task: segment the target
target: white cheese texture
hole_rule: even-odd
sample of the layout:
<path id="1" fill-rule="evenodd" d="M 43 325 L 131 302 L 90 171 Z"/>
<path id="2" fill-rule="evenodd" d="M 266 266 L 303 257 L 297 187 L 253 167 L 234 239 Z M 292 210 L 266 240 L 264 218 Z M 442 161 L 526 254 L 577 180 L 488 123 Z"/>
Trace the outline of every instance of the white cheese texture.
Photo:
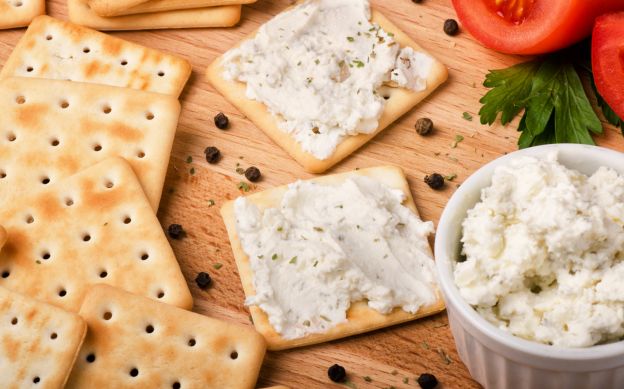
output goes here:
<path id="1" fill-rule="evenodd" d="M 583 347 L 623 339 L 624 330 L 624 178 L 612 169 L 602 167 L 589 177 L 559 164 L 554 153 L 545 159 L 522 158 L 495 170 L 491 186 L 482 191 L 481 201 L 469 211 L 463 225 L 463 252 L 466 261 L 457 263 L 454 273 L 455 281 L 463 298 L 491 323 L 522 338 L 563 347 Z"/>
<path id="2" fill-rule="evenodd" d="M 254 38 L 227 52 L 223 57 L 224 79 L 246 82 L 246 97 L 264 103 L 270 112 L 278 117 L 281 129 L 290 134 L 300 143 L 303 149 L 319 159 L 328 159 L 345 136 L 374 133 L 386 102 L 378 91 L 384 82 L 391 81 L 418 92 L 426 89 L 426 80 L 434 61 L 430 56 L 407 48 L 401 49 L 391 34 L 370 22 L 370 8 L 367 0 L 309 0 L 277 16 L 262 26 Z"/>
<path id="3" fill-rule="evenodd" d="M 235 202 L 236 225 L 243 249 L 250 259 L 256 295 L 247 299 L 246 304 L 259 306 L 268 316 L 271 326 L 286 339 L 299 338 L 311 333 L 321 333 L 347 320 L 346 313 L 352 302 L 367 300 L 369 307 L 386 315 L 397 306 L 412 314 L 436 301 L 436 282 L 433 262 L 426 237 L 433 232 L 433 223 L 421 221 L 417 215 L 402 204 L 405 197 L 402 191 L 388 188 L 368 177 L 361 176 L 349 179 L 338 185 L 325 185 L 301 181 L 291 184 L 281 200 L 279 207 L 261 210 L 246 198 L 240 197 Z"/>

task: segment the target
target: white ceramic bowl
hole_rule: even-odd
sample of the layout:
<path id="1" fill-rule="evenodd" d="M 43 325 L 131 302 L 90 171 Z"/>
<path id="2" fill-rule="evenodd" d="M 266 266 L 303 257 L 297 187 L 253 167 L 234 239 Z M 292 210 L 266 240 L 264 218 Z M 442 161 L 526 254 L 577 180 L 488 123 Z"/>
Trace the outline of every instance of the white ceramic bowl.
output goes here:
<path id="1" fill-rule="evenodd" d="M 526 388 L 569 389 L 609 389 L 624 388 L 624 341 L 585 348 L 564 348 L 545 345 L 516 337 L 492 325 L 478 314 L 460 295 L 453 278 L 454 263 L 459 255 L 461 224 L 468 210 L 479 201 L 481 189 L 490 185 L 494 169 L 498 166 L 508 164 L 512 159 L 522 156 L 543 157 L 555 150 L 559 152 L 559 163 L 589 175 L 602 166 L 610 167 L 624 175 L 624 154 L 600 147 L 583 145 L 560 144 L 536 147 L 514 152 L 485 165 L 466 180 L 458 189 L 449 201 L 443 213 L 437 229 L 435 244 L 435 254 L 440 283 L 446 304 L 451 330 L 461 359 L 467 366 L 473 378 L 488 389 L 522 389 Z"/>

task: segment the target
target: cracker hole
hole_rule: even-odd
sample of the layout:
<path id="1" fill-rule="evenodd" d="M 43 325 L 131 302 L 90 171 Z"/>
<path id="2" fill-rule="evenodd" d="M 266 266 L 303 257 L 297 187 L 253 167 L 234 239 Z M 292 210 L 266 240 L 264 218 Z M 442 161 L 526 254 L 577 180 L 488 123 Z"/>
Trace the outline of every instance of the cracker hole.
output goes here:
<path id="1" fill-rule="evenodd" d="M 53 340 L 58 338 L 58 334 L 55 332 L 54 332 L 50 334 L 50 339 L 52 339 Z"/>
<path id="2" fill-rule="evenodd" d="M 83 49 L 83 53 L 90 53 L 90 51 L 91 51 L 89 47 L 84 47 Z"/>
<path id="3" fill-rule="evenodd" d="M 31 66 L 28 66 L 26 69 L 26 71 L 30 73 L 31 72 L 35 69 Z"/>
<path id="4" fill-rule="evenodd" d="M 124 224 L 130 224 L 132 221 L 132 219 L 128 216 L 126 216 L 123 221 Z"/>
<path id="5" fill-rule="evenodd" d="M 18 320 L 17 317 L 13 317 L 11 321 L 12 326 L 13 325 L 17 325 L 18 324 Z"/>
<path id="6" fill-rule="evenodd" d="M 31 215 L 27 215 L 29 216 L 26 216 L 25 222 L 28 224 L 30 224 L 34 223 L 34 217 Z"/>
<path id="7" fill-rule="evenodd" d="M 93 150 L 97 152 L 101 151 L 102 150 L 102 146 L 99 144 L 97 144 L 93 146 Z"/>
<path id="8" fill-rule="evenodd" d="M 69 103 L 67 100 L 61 100 L 60 104 L 59 104 L 62 109 L 64 109 L 68 108 L 70 104 Z"/>
<path id="9" fill-rule="evenodd" d="M 100 272 L 99 277 L 102 278 L 106 278 L 108 275 L 107 271 L 105 270 L 104 270 Z"/>
<path id="10" fill-rule="evenodd" d="M 10 271 L 8 270 L 4 270 L 1 275 L 3 279 L 4 278 L 8 278 L 10 275 Z"/>
<path id="11" fill-rule="evenodd" d="M 112 108 L 108 105 L 106 105 L 102 107 L 102 112 L 105 114 L 110 114 L 112 112 Z"/>
<path id="12" fill-rule="evenodd" d="M 155 117 L 155 115 L 151 112 L 147 112 L 145 116 L 147 120 L 153 120 Z"/>
<path id="13" fill-rule="evenodd" d="M 5 176 L 7 176 L 5 171 L 4 170 L 0 170 L 0 179 L 3 179 L 7 177 Z"/>
<path id="14" fill-rule="evenodd" d="M 386 100 L 389 100 L 390 99 L 390 95 L 386 95 L 388 94 L 384 95 L 383 94 L 383 98 Z"/>
<path id="15" fill-rule="evenodd" d="M 126 66 L 128 63 L 128 61 L 124 59 L 123 60 L 122 59 L 120 63 L 122 66 Z"/>
<path id="16" fill-rule="evenodd" d="M 47 41 L 51 41 L 53 38 L 53 36 L 51 35 L 47 35 L 46 38 Z"/>
<path id="17" fill-rule="evenodd" d="M 69 198 L 66 198 L 65 200 L 65 204 L 68 208 L 69 207 L 74 205 L 74 203 L 73 199 Z"/>
<path id="18" fill-rule="evenodd" d="M 181 388 L 181 384 L 180 383 L 176 381 L 176 382 L 173 383 L 172 386 L 173 389 L 179 389 Z"/>
<path id="19" fill-rule="evenodd" d="M 154 332 L 154 328 L 151 324 L 147 326 L 146 325 L 145 331 L 150 334 Z"/>
<path id="20" fill-rule="evenodd" d="M 15 7 L 20 7 L 24 4 L 20 1 L 19 0 L 16 4 L 15 2 Z"/>
<path id="21" fill-rule="evenodd" d="M 113 182 L 109 180 L 110 181 L 106 181 L 104 184 L 107 189 L 110 189 L 114 187 L 114 183 Z"/>
<path id="22" fill-rule="evenodd" d="M 46 185 L 50 183 L 50 179 L 49 177 L 45 177 L 41 179 L 41 183 L 44 185 Z"/>
<path id="23" fill-rule="evenodd" d="M 139 370 L 136 368 L 132 368 L 129 373 L 131 377 L 137 377 L 139 373 Z"/>
<path id="24" fill-rule="evenodd" d="M 25 97 L 21 95 L 19 96 L 17 96 L 15 100 L 17 104 L 24 104 L 26 101 Z"/>
<path id="25" fill-rule="evenodd" d="M 17 138 L 15 133 L 11 132 L 7 134 L 7 140 L 10 142 L 14 142 Z"/>
<path id="26" fill-rule="evenodd" d="M 44 252 L 42 255 L 42 259 L 47 260 L 49 260 L 51 258 L 51 254 L 48 252 Z"/>
<path id="27" fill-rule="evenodd" d="M 196 340 L 194 338 L 190 338 L 192 339 L 189 339 L 188 344 L 189 347 L 194 347 L 196 344 Z"/>
<path id="28" fill-rule="evenodd" d="M 145 261 L 145 260 L 149 259 L 149 254 L 147 253 L 143 253 L 141 256 L 141 260 Z"/>
<path id="29" fill-rule="evenodd" d="M 143 158 L 144 158 L 146 154 L 144 153 L 146 152 L 140 151 L 137 153 L 137 157 L 142 159 Z"/>
<path id="30" fill-rule="evenodd" d="M 36 376 L 33 379 L 33 383 L 36 384 L 38 384 L 40 381 L 40 377 Z"/>
<path id="31" fill-rule="evenodd" d="M 164 291 L 159 291 L 157 294 L 157 298 L 160 299 L 162 299 L 165 295 Z"/>
<path id="32" fill-rule="evenodd" d="M 65 289 L 61 289 L 60 291 L 59 289 L 58 295 L 61 297 L 65 297 L 67 295 L 67 291 Z"/>
<path id="33" fill-rule="evenodd" d="M 230 355 L 230 357 L 232 360 L 236 360 L 238 357 L 238 352 L 236 351 L 232 351 Z"/>
<path id="34" fill-rule="evenodd" d="M 160 77 L 161 77 L 165 76 L 165 72 L 164 71 L 160 71 L 156 74 Z"/>
<path id="35" fill-rule="evenodd" d="M 60 143 L 61 142 L 57 139 L 52 139 L 50 143 L 52 145 L 50 146 L 57 147 Z"/>
<path id="36" fill-rule="evenodd" d="M 85 242 L 89 242 L 91 239 L 91 235 L 87 233 L 82 236 L 82 240 Z"/>
<path id="37" fill-rule="evenodd" d="M 86 361 L 89 363 L 93 363 L 96 359 L 96 358 L 95 354 L 91 353 L 86 356 Z"/>
<path id="38" fill-rule="evenodd" d="M 106 320 L 110 320 L 112 317 L 112 313 L 109 311 L 108 311 L 103 314 L 103 319 Z"/>

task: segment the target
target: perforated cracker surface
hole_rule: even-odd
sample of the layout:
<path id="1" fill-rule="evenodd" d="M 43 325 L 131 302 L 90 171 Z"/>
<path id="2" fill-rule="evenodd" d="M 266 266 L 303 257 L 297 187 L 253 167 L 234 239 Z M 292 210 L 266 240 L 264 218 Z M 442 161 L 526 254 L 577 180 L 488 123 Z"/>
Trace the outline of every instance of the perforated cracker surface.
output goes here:
<path id="1" fill-rule="evenodd" d="M 0 78 L 12 76 L 34 77 L 78 81 L 124 87 L 178 96 L 182 90 L 191 72 L 191 66 L 186 60 L 151 49 L 80 26 L 46 16 L 39 16 L 31 24 L 17 45 L 0 73 Z"/>
<path id="2" fill-rule="evenodd" d="M 77 315 L 34 300 L 0 287 L 0 387 L 6 389 L 31 388 L 40 388 L 51 389 L 62 388 L 70 372 L 86 332 L 86 323 Z"/>
<path id="3" fill-rule="evenodd" d="M 44 13 L 45 11 L 45 0 L 0 0 L 0 29 L 4 29 L 27 26 L 35 17 Z"/>
<path id="4" fill-rule="evenodd" d="M 172 96 L 101 85 L 52 80 L 25 78 L 9 78 L 0 81 L 0 182 L 0 204 L 4 204 L 38 190 L 107 158 L 120 155 L 128 161 L 137 175 L 153 208 L 158 208 L 180 110 L 179 102 Z"/>
<path id="5" fill-rule="evenodd" d="M 84 296 L 94 284 L 107 283 L 167 303 L 186 308 L 192 307 L 192 299 L 188 287 L 159 222 L 130 166 L 121 157 L 108 159 L 67 179 L 57 181 L 38 193 L 0 207 L 0 222 L 8 232 L 8 239 L 0 254 L 0 285 L 29 296 L 72 311 L 78 310 Z"/>
<path id="6" fill-rule="evenodd" d="M 263 338 L 251 328 L 225 322 L 156 302 L 106 286 L 97 286 L 90 291 L 83 304 L 80 313 L 88 323 L 89 329 L 85 342 L 68 382 L 67 388 L 105 387 L 115 388 L 245 389 L 254 387 L 266 348 Z"/>

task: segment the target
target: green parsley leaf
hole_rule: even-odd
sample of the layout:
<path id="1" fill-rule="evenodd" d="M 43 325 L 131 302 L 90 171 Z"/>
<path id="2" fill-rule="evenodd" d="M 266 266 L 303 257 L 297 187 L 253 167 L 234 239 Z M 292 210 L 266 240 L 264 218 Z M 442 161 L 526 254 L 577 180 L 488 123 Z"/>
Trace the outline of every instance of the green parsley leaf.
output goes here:
<path id="1" fill-rule="evenodd" d="M 224 265 L 220 263 L 215 263 L 214 265 L 213 263 L 213 268 L 217 270 L 218 270 Z"/>
<path id="2" fill-rule="evenodd" d="M 451 173 L 451 174 L 444 176 L 445 180 L 449 181 L 453 181 L 456 177 L 457 179 L 457 174 L 455 173 Z"/>
<path id="3" fill-rule="evenodd" d="M 458 134 L 455 136 L 454 142 L 451 144 L 451 148 L 455 148 L 459 145 L 458 144 L 464 140 L 464 137 L 462 135 Z"/>
<path id="4" fill-rule="evenodd" d="M 354 40 L 354 37 L 348 36 L 346 39 L 350 42 L 354 42 L 355 38 Z"/>
<path id="5" fill-rule="evenodd" d="M 354 64 L 359 68 L 363 67 L 365 66 L 364 62 L 363 62 L 360 60 L 353 60 L 353 64 Z"/>
<path id="6" fill-rule="evenodd" d="M 239 182 L 238 186 L 237 186 L 239 190 L 241 190 L 245 192 L 248 192 L 250 189 L 249 185 L 245 182 L 241 181 L 242 182 Z"/>
<path id="7" fill-rule="evenodd" d="M 273 260 L 277 260 L 278 256 L 277 254 L 273 254 L 271 258 Z"/>
<path id="8" fill-rule="evenodd" d="M 472 121 L 473 118 L 471 114 L 467 112 L 463 112 L 462 116 L 463 118 L 464 119 L 468 121 Z"/>
<path id="9" fill-rule="evenodd" d="M 297 258 L 297 256 L 294 256 L 289 262 L 289 264 L 296 264 Z"/>

